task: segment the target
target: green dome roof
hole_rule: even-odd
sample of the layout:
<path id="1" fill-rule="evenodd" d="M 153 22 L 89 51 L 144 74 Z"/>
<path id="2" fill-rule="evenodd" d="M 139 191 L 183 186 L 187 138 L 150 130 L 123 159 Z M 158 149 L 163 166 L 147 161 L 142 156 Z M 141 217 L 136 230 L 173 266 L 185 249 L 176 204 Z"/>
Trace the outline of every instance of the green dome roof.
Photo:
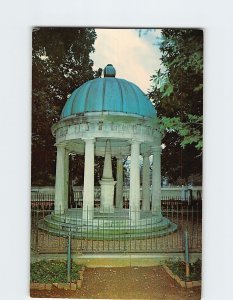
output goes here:
<path id="1" fill-rule="evenodd" d="M 124 79 L 115 78 L 116 71 L 112 65 L 107 65 L 104 70 L 104 78 L 98 78 L 85 83 L 74 91 L 68 99 L 62 111 L 61 118 L 69 117 L 75 115 L 93 112 L 113 112 L 128 114 L 134 114 L 145 117 L 156 117 L 156 111 L 150 100 L 148 98 L 141 90 L 138 86 Z"/>

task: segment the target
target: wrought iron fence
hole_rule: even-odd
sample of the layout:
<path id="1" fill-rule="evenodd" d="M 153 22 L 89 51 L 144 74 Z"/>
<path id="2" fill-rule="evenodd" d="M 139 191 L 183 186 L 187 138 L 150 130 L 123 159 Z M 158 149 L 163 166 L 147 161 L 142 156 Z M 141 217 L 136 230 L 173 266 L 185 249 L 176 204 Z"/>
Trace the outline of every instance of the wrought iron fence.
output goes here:
<path id="1" fill-rule="evenodd" d="M 54 203 L 55 197 L 54 193 L 48 194 L 50 193 L 32 193 L 31 198 L 31 209 L 52 210 L 54 209 Z M 161 199 L 162 206 L 167 207 L 167 206 L 182 207 L 193 206 L 197 206 L 201 207 L 202 203 L 202 198 L 194 198 L 188 197 L 190 198 L 185 199 L 179 196 L 162 196 Z M 68 202 L 68 207 L 71 208 L 82 208 L 83 200 L 83 196 L 82 191 L 78 191 L 74 193 L 73 197 L 70 197 L 69 201 Z M 127 193 L 123 195 L 123 208 L 129 208 L 129 197 Z M 98 190 L 95 190 L 95 207 L 99 207 L 100 205 L 100 194 Z M 141 204 L 142 206 L 142 202 L 141 200 Z"/>
<path id="2" fill-rule="evenodd" d="M 122 227 L 119 221 L 119 215 L 115 217 L 112 233 L 110 239 L 103 235 L 105 231 L 96 233 L 94 229 L 94 223 L 90 224 L 88 232 L 82 233 L 82 223 L 79 227 L 79 235 L 71 240 L 72 253 L 145 253 L 168 252 L 184 252 L 184 243 L 183 241 L 184 231 L 187 230 L 189 235 L 189 246 L 190 252 L 201 252 L 202 244 L 202 209 L 200 201 L 194 201 L 191 203 L 177 199 L 162 200 L 162 214 L 172 222 L 178 225 L 177 231 L 170 233 L 163 232 L 162 236 L 155 235 L 151 229 L 152 222 L 149 220 L 142 226 L 145 233 L 141 238 L 140 234 L 136 237 L 130 234 L 125 238 L 122 239 L 119 234 Z M 47 199 L 33 201 L 31 212 L 31 248 L 39 253 L 66 253 L 68 237 L 64 236 L 63 232 L 49 232 L 39 228 L 38 224 L 48 215 L 53 212 L 53 199 Z"/>

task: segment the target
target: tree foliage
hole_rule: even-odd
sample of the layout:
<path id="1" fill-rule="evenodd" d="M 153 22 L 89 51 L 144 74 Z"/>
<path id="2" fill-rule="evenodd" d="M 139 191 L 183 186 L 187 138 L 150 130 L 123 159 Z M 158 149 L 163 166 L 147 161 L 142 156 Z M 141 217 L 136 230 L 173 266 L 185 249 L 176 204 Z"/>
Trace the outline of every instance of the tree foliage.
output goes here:
<path id="1" fill-rule="evenodd" d="M 204 117 L 195 115 L 187 114 L 187 122 L 182 122 L 180 117 L 175 117 L 171 118 L 167 117 L 161 117 L 160 121 L 160 131 L 170 133 L 174 131 L 178 132 L 179 136 L 181 137 L 180 146 L 183 148 L 190 144 L 195 144 L 196 149 L 198 150 L 202 149 L 203 145 L 202 138 L 202 126 L 203 118 Z"/>
<path id="2" fill-rule="evenodd" d="M 90 53 L 94 51 L 93 45 L 96 38 L 95 30 L 90 28 L 49 28 L 34 28 L 32 34 L 32 184 L 54 184 L 55 166 L 56 156 L 54 145 L 55 140 L 52 136 L 51 131 L 51 125 L 58 121 L 62 109 L 68 97 L 74 89 L 78 87 L 88 80 L 93 79 L 95 74 L 92 69 L 93 63 L 90 57 Z"/>
<path id="3" fill-rule="evenodd" d="M 162 62 L 161 67 L 152 78 L 152 87 L 149 96 L 152 100 L 157 110 L 160 121 L 160 128 L 163 133 L 163 141 L 167 147 L 163 152 L 163 175 L 168 176 L 174 180 L 179 176 L 187 177 L 193 172 L 201 173 L 202 130 L 203 98 L 203 33 L 201 30 L 189 29 L 163 29 L 160 45 L 160 49 L 162 54 L 161 60 Z M 180 161 L 179 167 L 173 164 L 178 161 Z"/>

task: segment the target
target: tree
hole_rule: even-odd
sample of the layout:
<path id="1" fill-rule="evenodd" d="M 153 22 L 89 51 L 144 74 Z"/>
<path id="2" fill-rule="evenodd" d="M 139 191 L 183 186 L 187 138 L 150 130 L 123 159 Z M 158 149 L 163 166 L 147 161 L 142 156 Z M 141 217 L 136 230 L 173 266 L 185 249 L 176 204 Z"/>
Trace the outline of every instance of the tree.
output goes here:
<path id="1" fill-rule="evenodd" d="M 90 57 L 90 53 L 94 51 L 93 45 L 96 38 L 95 30 L 91 28 L 45 28 L 34 28 L 32 34 L 32 180 L 32 184 L 54 184 L 56 155 L 54 145 L 55 140 L 52 136 L 51 129 L 52 124 L 58 121 L 62 109 L 68 97 L 72 91 L 88 80 L 93 79 L 94 73 L 92 69 L 93 63 Z"/>
<path id="2" fill-rule="evenodd" d="M 161 41 L 160 45 L 162 66 L 160 70 L 152 77 L 152 88 L 149 94 L 157 110 L 160 121 L 160 128 L 163 133 L 163 142 L 166 146 L 162 156 L 163 175 L 169 177 L 174 181 L 179 177 L 187 178 L 193 173 L 201 173 L 202 133 L 203 93 L 203 33 L 201 30 L 189 29 L 163 29 Z M 176 162 L 180 162 L 178 166 Z"/>

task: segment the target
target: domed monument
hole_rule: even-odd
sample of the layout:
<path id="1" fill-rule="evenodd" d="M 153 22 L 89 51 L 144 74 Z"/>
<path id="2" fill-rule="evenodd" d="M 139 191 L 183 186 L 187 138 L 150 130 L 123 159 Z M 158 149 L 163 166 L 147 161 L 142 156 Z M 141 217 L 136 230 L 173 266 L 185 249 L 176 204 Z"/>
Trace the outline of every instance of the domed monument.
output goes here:
<path id="1" fill-rule="evenodd" d="M 131 238 L 143 238 L 147 236 L 147 231 L 150 230 L 150 235 L 158 236 L 175 231 L 177 226 L 162 215 L 161 210 L 161 140 L 155 108 L 138 86 L 124 79 L 116 78 L 115 68 L 110 64 L 104 68 L 104 78 L 96 78 L 85 83 L 74 91 L 67 101 L 62 111 L 60 120 L 52 128 L 52 132 L 56 139 L 57 154 L 56 169 L 55 202 L 53 213 L 45 217 L 39 227 L 52 233 L 66 236 L 70 231 L 71 237 L 87 236 L 92 239 L 96 239 L 103 235 L 107 239 L 111 239 L 117 228 L 119 238 L 126 238 L 130 233 Z M 83 154 L 85 158 L 82 208 L 68 208 L 69 153 Z M 95 194 L 94 189 L 94 164 L 95 156 L 104 156 L 104 168 L 100 186 L 101 195 L 100 200 L 100 207 L 94 207 Z M 130 156 L 130 175 L 129 208 L 123 208 L 123 158 Z M 116 181 L 113 177 L 112 166 L 112 156 L 117 158 L 117 170 Z M 142 176 L 142 200 L 140 194 L 140 154 L 143 158 Z M 153 154 L 152 185 L 150 188 L 150 165 L 149 158 Z"/>

